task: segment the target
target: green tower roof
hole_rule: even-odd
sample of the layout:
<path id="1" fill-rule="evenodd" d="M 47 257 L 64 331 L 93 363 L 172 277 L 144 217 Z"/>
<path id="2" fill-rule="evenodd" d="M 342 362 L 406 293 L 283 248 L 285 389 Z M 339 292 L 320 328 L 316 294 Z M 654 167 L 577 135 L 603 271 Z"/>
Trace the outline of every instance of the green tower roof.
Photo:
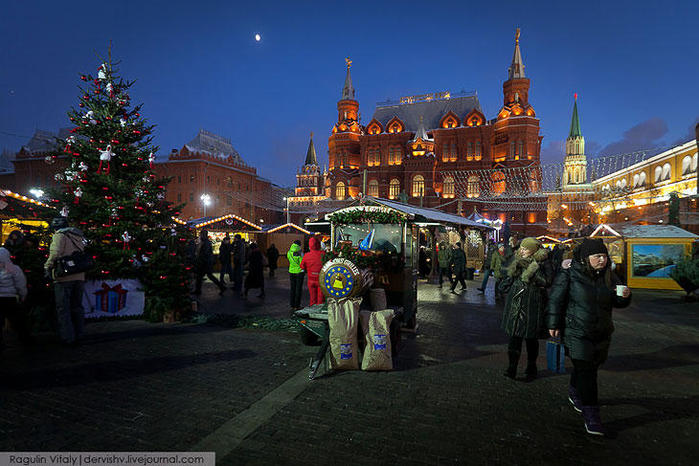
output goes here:
<path id="1" fill-rule="evenodd" d="M 577 94 L 575 94 L 575 98 L 572 118 L 570 131 L 569 138 L 578 137 L 582 137 L 582 133 L 581 133 L 578 114 L 577 105 Z"/>
<path id="2" fill-rule="evenodd" d="M 304 165 L 317 165 L 317 160 L 316 153 L 313 142 L 313 133 L 311 133 L 309 145 L 307 152 L 305 163 Z"/>

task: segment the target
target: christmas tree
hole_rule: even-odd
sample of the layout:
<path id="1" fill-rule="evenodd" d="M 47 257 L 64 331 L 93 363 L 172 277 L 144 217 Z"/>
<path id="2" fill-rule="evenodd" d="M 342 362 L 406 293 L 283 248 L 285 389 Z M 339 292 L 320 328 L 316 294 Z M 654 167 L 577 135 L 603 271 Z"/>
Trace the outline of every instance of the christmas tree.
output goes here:
<path id="1" fill-rule="evenodd" d="M 169 179 L 158 178 L 152 170 L 158 148 L 152 145 L 153 127 L 140 114 L 142 105 L 131 106 L 128 90 L 135 82 L 122 79 L 110 58 L 99 66 L 96 77 L 90 74 L 80 76 L 85 85 L 79 86 L 81 93 L 78 105 L 67 113 L 74 126 L 68 139 L 60 141 L 63 152 L 69 159 L 68 168 L 55 176 L 62 187 L 53 193 L 52 202 L 71 223 L 81 229 L 90 242 L 88 249 L 95 259 L 95 267 L 87 276 L 93 279 L 114 279 L 137 278 L 141 280 L 146 296 L 146 316 L 152 320 L 161 319 L 164 312 L 185 310 L 189 307 L 188 286 L 188 271 L 184 263 L 184 250 L 186 246 L 186 230 L 174 221 L 177 208 L 165 200 L 165 187 Z"/>

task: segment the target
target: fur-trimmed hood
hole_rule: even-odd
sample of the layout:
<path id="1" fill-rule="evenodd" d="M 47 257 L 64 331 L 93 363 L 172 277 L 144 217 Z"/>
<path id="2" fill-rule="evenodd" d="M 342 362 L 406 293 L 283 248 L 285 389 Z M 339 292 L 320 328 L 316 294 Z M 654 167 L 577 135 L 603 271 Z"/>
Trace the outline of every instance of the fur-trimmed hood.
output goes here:
<path id="1" fill-rule="evenodd" d="M 549 251 L 545 248 L 539 248 L 535 253 L 528 257 L 524 258 L 516 254 L 512 262 L 507 266 L 506 271 L 507 275 L 513 278 L 520 278 L 523 283 L 528 283 L 529 281 L 539 269 L 541 263 L 545 262 L 549 257 Z"/>

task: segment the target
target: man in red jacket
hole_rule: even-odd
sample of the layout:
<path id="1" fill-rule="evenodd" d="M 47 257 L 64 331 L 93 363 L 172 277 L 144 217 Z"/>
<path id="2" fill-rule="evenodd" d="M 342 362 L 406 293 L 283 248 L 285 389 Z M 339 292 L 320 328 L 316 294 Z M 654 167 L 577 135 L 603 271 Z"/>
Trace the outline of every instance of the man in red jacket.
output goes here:
<path id="1" fill-rule="evenodd" d="M 310 297 L 310 305 L 321 304 L 324 302 L 322 291 L 319 284 L 319 274 L 323 264 L 322 259 L 322 252 L 320 249 L 320 243 L 318 239 L 314 237 L 310 237 L 309 244 L 310 252 L 304 255 L 300 265 L 303 270 L 307 272 L 308 276 L 308 281 L 307 281 Z"/>

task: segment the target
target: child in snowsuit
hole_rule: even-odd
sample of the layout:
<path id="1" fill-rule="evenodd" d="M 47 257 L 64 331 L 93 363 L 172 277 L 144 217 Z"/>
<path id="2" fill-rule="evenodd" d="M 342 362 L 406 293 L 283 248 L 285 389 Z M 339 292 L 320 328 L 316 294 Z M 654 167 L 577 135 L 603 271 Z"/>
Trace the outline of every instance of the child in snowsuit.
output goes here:
<path id="1" fill-rule="evenodd" d="M 309 241 L 309 245 L 310 251 L 304 255 L 301 264 L 301 268 L 308 273 L 308 281 L 307 281 L 310 297 L 310 305 L 321 304 L 324 302 L 322 291 L 319 284 L 319 274 L 323 264 L 322 257 L 322 252 L 320 249 L 320 243 L 318 239 L 312 236 Z"/>

